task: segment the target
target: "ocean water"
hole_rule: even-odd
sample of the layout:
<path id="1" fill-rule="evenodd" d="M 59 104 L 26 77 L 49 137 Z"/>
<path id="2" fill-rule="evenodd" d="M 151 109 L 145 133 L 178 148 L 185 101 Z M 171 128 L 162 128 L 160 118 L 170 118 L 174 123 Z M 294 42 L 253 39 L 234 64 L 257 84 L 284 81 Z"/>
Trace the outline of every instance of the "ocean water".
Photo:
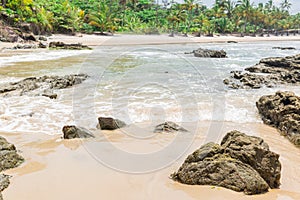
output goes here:
<path id="1" fill-rule="evenodd" d="M 246 123 L 262 123 L 254 103 L 263 95 L 272 94 L 279 90 L 290 90 L 300 95 L 300 87 L 286 85 L 273 88 L 263 88 L 255 90 L 235 90 L 229 89 L 222 83 L 223 79 L 229 76 L 231 70 L 240 70 L 258 63 L 260 59 L 267 57 L 295 55 L 300 52 L 300 41 L 295 42 L 269 42 L 226 44 L 183 44 L 161 45 L 127 46 L 100 46 L 91 51 L 56 51 L 2 56 L 0 62 L 0 83 L 16 81 L 29 76 L 39 76 L 52 74 L 61 75 L 76 73 L 87 73 L 90 77 L 83 83 L 74 87 L 57 91 L 58 99 L 53 100 L 43 97 L 31 97 L 25 96 L 0 98 L 0 131 L 10 132 L 35 132 L 49 134 L 61 134 L 61 127 L 67 124 L 78 124 L 90 129 L 95 129 L 98 116 L 111 116 L 122 120 L 129 124 L 147 123 L 156 124 L 166 121 L 172 121 L 180 123 L 187 123 L 201 121 L 231 122 L 239 124 Z M 225 50 L 229 58 L 197 58 L 190 54 L 184 54 L 200 47 L 210 49 Z M 285 51 L 271 48 L 275 46 L 292 46 L 298 49 Z"/>

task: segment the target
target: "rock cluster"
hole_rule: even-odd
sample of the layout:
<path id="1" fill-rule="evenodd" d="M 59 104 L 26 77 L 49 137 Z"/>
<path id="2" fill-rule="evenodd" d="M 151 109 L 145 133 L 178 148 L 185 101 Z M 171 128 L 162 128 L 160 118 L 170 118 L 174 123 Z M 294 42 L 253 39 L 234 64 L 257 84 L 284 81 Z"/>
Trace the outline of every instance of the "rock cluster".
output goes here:
<path id="1" fill-rule="evenodd" d="M 294 47 L 272 47 L 272 49 L 286 50 L 296 50 L 296 48 Z"/>
<path id="2" fill-rule="evenodd" d="M 88 76 L 85 74 L 74 74 L 76 75 L 54 76 L 50 76 L 34 77 L 26 78 L 20 81 L 16 82 L 9 83 L 2 85 L 0 85 L 0 96 L 21 96 L 25 95 L 32 96 L 43 96 L 48 97 L 52 99 L 57 98 L 57 94 L 53 93 L 55 89 L 62 89 L 70 87 L 74 85 L 82 83 Z"/>
<path id="3" fill-rule="evenodd" d="M 4 170 L 16 167 L 20 165 L 24 160 L 17 152 L 17 151 L 14 145 L 10 143 L 8 143 L 6 139 L 0 136 L 0 172 L 2 172 Z M 0 192 L 7 188 L 10 182 L 9 181 L 9 176 L 4 174 L 0 174 Z M 0 199 L 2 199 L 2 197 L 1 192 L 0 194 Z"/>
<path id="4" fill-rule="evenodd" d="M 219 58 L 226 58 L 227 56 L 226 57 L 226 52 L 223 50 L 217 51 L 219 50 L 212 50 L 199 48 L 199 49 L 193 51 L 192 53 L 193 53 L 195 57 L 202 57 Z"/>
<path id="5" fill-rule="evenodd" d="M 214 143 L 210 143 L 206 144 L 188 156 L 178 171 L 171 175 L 172 179 L 185 184 L 196 185 L 210 185 L 223 187 L 247 194 L 258 194 L 267 192 L 269 188 L 277 188 L 280 186 L 281 166 L 279 160 L 279 155 L 269 150 L 268 145 L 261 138 L 247 135 L 237 131 L 233 131 L 226 134 L 221 143 L 221 145 Z"/>
<path id="6" fill-rule="evenodd" d="M 165 122 L 156 126 L 154 130 L 155 133 L 162 132 L 187 132 L 187 130 L 173 122 L 169 121 Z"/>
<path id="7" fill-rule="evenodd" d="M 232 71 L 230 78 L 225 79 L 223 82 L 230 88 L 236 89 L 240 88 L 247 89 L 249 88 L 256 89 L 260 88 L 264 86 L 268 87 L 272 87 L 278 84 L 294 84 L 300 82 L 300 54 L 294 56 L 282 57 L 276 57 L 261 59 L 259 63 L 254 66 L 244 69 L 248 72 L 236 71 Z"/>
<path id="8" fill-rule="evenodd" d="M 270 95 L 262 96 L 256 103 L 256 105 L 264 123 L 270 125 L 279 129 L 281 133 L 288 137 L 289 140 L 296 145 L 300 145 L 300 97 L 296 96 L 293 92 L 278 92 L 274 95 Z"/>

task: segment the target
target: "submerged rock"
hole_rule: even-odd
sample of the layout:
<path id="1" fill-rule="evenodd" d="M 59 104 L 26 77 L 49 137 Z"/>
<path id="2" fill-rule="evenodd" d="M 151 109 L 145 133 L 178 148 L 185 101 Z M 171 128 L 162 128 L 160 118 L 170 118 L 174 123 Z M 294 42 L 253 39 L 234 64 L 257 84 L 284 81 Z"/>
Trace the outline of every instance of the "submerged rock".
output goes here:
<path id="1" fill-rule="evenodd" d="M 280 177 L 281 165 L 278 159 L 279 155 L 270 151 L 268 145 L 260 138 L 252 136 L 248 136 L 245 134 L 237 131 L 233 131 L 228 133 L 223 139 L 220 145 L 213 143 L 209 143 L 204 145 L 186 158 L 179 170 L 171 175 L 172 179 L 182 183 L 193 185 L 211 185 L 223 187 L 248 194 L 260 194 L 268 191 L 268 188 L 278 188 L 280 184 Z"/>
<path id="2" fill-rule="evenodd" d="M 0 95 L 5 96 L 21 96 L 25 95 L 32 96 L 44 96 L 53 99 L 57 98 L 57 94 L 53 93 L 55 89 L 62 89 L 70 87 L 82 83 L 88 76 L 85 74 L 73 74 L 75 75 L 55 76 L 30 77 L 17 82 L 8 83 L 6 84 L 0 85 Z"/>
<path id="3" fill-rule="evenodd" d="M 73 126 L 75 125 L 70 125 L 72 126 L 64 126 L 62 130 L 63 134 L 63 138 L 66 139 L 83 138 L 90 138 L 95 136 L 89 131 L 84 128 Z"/>
<path id="4" fill-rule="evenodd" d="M 236 89 L 240 88 L 245 89 L 250 89 L 248 88 L 257 89 L 263 87 L 272 87 L 278 84 L 293 84 L 300 83 L 300 54 L 294 56 L 282 57 L 274 57 L 261 59 L 259 63 L 251 67 L 244 69 L 248 72 L 236 71 L 232 71 L 230 77 L 225 79 L 223 82 L 230 88 Z"/>
<path id="5" fill-rule="evenodd" d="M 49 48 L 58 49 L 76 50 L 90 50 L 91 48 L 85 45 L 80 44 L 82 43 L 72 44 L 66 44 L 62 42 L 50 42 L 49 44 Z"/>
<path id="6" fill-rule="evenodd" d="M 97 128 L 101 129 L 102 130 L 113 130 L 121 128 L 127 125 L 126 124 L 126 123 L 120 120 L 109 117 L 99 117 L 98 119 L 99 125 L 98 123 Z"/>
<path id="7" fill-rule="evenodd" d="M 223 50 L 217 51 L 219 50 L 212 50 L 199 48 L 199 49 L 193 51 L 195 57 L 202 57 L 219 58 L 226 58 L 227 56 L 226 57 L 226 52 Z"/>
<path id="8" fill-rule="evenodd" d="M 155 133 L 160 132 L 179 132 L 177 131 L 183 132 L 187 132 L 187 130 L 173 122 L 168 121 L 166 122 L 165 122 L 156 126 L 154 131 Z"/>
<path id="9" fill-rule="evenodd" d="M 285 91 L 287 92 L 278 92 L 274 95 L 270 95 L 262 96 L 256 103 L 256 105 L 264 123 L 272 126 L 277 128 L 283 135 L 287 136 L 290 141 L 296 145 L 300 145 L 300 97 L 297 96 L 292 92 Z"/>

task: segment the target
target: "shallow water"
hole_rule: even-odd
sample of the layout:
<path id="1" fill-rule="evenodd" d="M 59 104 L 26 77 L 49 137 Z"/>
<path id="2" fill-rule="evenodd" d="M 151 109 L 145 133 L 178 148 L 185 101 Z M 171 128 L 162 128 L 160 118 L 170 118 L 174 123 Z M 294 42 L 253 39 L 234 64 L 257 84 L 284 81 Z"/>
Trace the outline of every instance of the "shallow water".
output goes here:
<path id="1" fill-rule="evenodd" d="M 279 86 L 275 88 L 264 88 L 256 90 L 228 90 L 222 82 L 232 70 L 241 70 L 256 63 L 263 57 L 293 55 L 300 52 L 300 42 L 259 42 L 261 43 L 162 45 L 136 46 L 102 46 L 90 51 L 47 51 L 39 53 L 34 52 L 12 56 L 8 54 L 1 57 L 0 68 L 0 83 L 16 81 L 29 76 L 62 75 L 73 73 L 86 73 L 91 77 L 76 87 L 57 91 L 58 99 L 53 100 L 43 97 L 10 97 L 0 99 L 0 132 L 21 150 L 26 162 L 19 168 L 7 172 L 14 175 L 11 186 L 3 192 L 6 199 L 100 199 L 197 199 L 276 199 L 280 200 L 299 199 L 300 173 L 297 167 L 300 162 L 300 151 L 274 129 L 262 124 L 255 105 L 260 96 L 273 93 L 279 90 L 291 90 L 300 95 L 299 86 Z M 188 186 L 173 182 L 167 177 L 179 167 L 187 155 L 203 144 L 210 141 L 219 142 L 226 132 L 237 129 L 246 133 L 262 137 L 268 142 L 272 150 L 280 154 L 283 167 L 281 190 L 272 190 L 267 194 L 250 197 L 226 189 L 207 186 Z M 96 139 L 65 141 L 61 140 L 61 128 L 67 124 L 75 124 L 86 127 L 96 134 Z M 121 130 L 109 132 L 96 130 L 97 116 L 112 116 L 120 119 L 131 125 Z M 153 126 L 167 120 L 177 122 L 189 130 L 189 134 L 152 134 Z M 222 59 L 196 58 L 189 54 L 184 54 L 200 47 L 225 50 L 230 58 Z M 275 46 L 294 46 L 298 50 L 284 51 L 271 49 Z"/>
<path id="2" fill-rule="evenodd" d="M 300 42 L 267 42 L 263 43 L 208 44 L 129 46 L 101 46 L 92 51 L 56 51 L 36 52 L 9 57 L 4 57 L 1 63 L 0 72 L 1 82 L 8 82 L 31 76 L 41 76 L 47 74 L 63 75 L 73 73 L 87 73 L 91 77 L 82 84 L 73 88 L 57 91 L 59 99 L 53 100 L 42 97 L 13 97 L 0 99 L 0 131 L 16 131 L 41 132 L 49 134 L 60 134 L 61 127 L 65 124 L 77 124 L 90 128 L 95 128 L 98 116 L 113 116 L 131 124 L 139 122 L 151 122 L 155 124 L 168 120 L 178 122 L 195 122 L 204 120 L 225 121 L 238 123 L 261 122 L 254 105 L 260 96 L 273 93 L 279 90 L 293 90 L 296 94 L 300 94 L 300 87 L 280 86 L 273 88 L 265 88 L 257 90 L 227 90 L 222 82 L 232 70 L 241 70 L 258 62 L 262 57 L 293 55 L 300 52 Z M 183 54 L 198 48 L 224 49 L 227 53 L 229 58 L 223 59 L 196 58 L 189 54 Z M 284 51 L 271 49 L 275 46 L 295 46 L 297 50 Z M 33 113 L 32 118 L 27 115 Z"/>

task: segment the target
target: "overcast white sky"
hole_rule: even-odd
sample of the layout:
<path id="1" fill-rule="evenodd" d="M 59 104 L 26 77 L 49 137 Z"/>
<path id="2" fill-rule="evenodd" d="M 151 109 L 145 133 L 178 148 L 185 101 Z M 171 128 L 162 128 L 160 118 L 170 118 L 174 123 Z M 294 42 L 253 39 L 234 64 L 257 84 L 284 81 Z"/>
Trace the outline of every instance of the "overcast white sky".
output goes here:
<path id="1" fill-rule="evenodd" d="M 300 0 L 290 0 L 290 1 L 292 4 L 291 10 L 289 11 L 293 14 L 297 14 L 296 13 L 300 12 Z M 214 4 L 215 0 L 202 0 L 203 4 L 208 5 L 206 6 L 210 6 Z M 251 0 L 251 2 L 253 2 L 257 5 L 259 3 L 265 3 L 269 0 Z M 280 3 L 284 0 L 273 0 L 273 1 L 276 5 L 280 5 Z"/>

